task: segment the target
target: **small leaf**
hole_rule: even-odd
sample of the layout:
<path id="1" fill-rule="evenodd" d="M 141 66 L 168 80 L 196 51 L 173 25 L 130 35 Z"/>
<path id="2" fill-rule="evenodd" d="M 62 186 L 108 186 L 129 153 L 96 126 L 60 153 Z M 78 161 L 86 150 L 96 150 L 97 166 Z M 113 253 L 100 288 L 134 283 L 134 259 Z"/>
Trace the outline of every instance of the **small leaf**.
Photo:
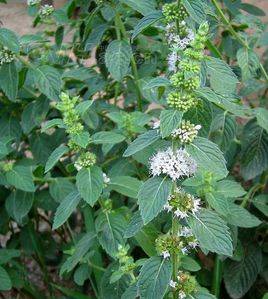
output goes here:
<path id="1" fill-rule="evenodd" d="M 141 229 L 144 225 L 142 218 L 140 214 L 140 211 L 136 211 L 138 212 L 135 212 L 130 220 L 129 224 L 127 226 L 124 235 L 125 238 L 129 238 L 135 236 Z"/>
<path id="2" fill-rule="evenodd" d="M 155 12 L 155 8 L 156 4 L 155 0 L 145 0 L 147 1 L 141 0 L 120 0 L 120 2 L 125 4 L 129 6 L 133 9 L 139 12 L 145 16 L 153 12 Z"/>
<path id="3" fill-rule="evenodd" d="M 117 133 L 105 131 L 101 131 L 103 132 L 94 133 L 96 134 L 92 135 L 92 142 L 95 144 L 115 144 L 120 143 L 125 140 L 125 136 L 122 135 Z"/>
<path id="4" fill-rule="evenodd" d="M 163 110 L 160 115 L 160 129 L 162 137 L 163 138 L 164 138 L 170 135 L 173 130 L 178 128 L 181 122 L 183 115 L 183 113 L 177 110 Z"/>
<path id="5" fill-rule="evenodd" d="M 1 45 L 6 47 L 13 52 L 17 54 L 18 54 L 20 50 L 20 46 L 18 38 L 14 32 L 6 28 L 0 28 L 0 43 Z"/>
<path id="6" fill-rule="evenodd" d="M 16 65 L 14 61 L 13 62 L 4 64 L 0 67 L 0 87 L 10 101 L 16 101 L 18 90 L 18 73 Z"/>
<path id="7" fill-rule="evenodd" d="M 231 198 L 240 197 L 246 194 L 246 192 L 239 183 L 229 180 L 222 180 L 216 183 L 215 191 L 215 194 L 217 194 L 217 196 L 222 197 Z"/>
<path id="8" fill-rule="evenodd" d="M 109 184 L 109 187 L 113 190 L 126 196 L 133 198 L 137 198 L 138 194 L 138 192 L 142 184 L 142 182 L 135 178 L 127 176 L 116 176 L 112 178 Z"/>
<path id="9" fill-rule="evenodd" d="M 162 299 L 167 291 L 168 285 L 171 278 L 172 270 L 172 266 L 170 260 L 166 259 L 163 259 L 159 257 L 152 257 L 146 261 L 142 267 L 139 275 L 137 284 L 138 286 L 139 294 L 141 299 Z"/>
<path id="10" fill-rule="evenodd" d="M 76 177 L 76 185 L 83 199 L 92 206 L 95 204 L 99 197 L 102 191 L 103 187 L 103 174 L 100 168 L 96 166 L 93 166 L 89 168 L 84 168 L 79 171 Z"/>
<path id="11" fill-rule="evenodd" d="M 80 133 L 72 136 L 72 140 L 78 145 L 85 149 L 86 149 L 86 148 L 90 141 L 90 137 L 89 132 L 85 131 L 83 131 Z"/>
<path id="12" fill-rule="evenodd" d="M 260 63 L 257 55 L 252 49 L 248 49 L 244 47 L 241 47 L 237 52 L 237 60 L 238 64 L 242 71 L 242 77 L 244 81 L 248 80 L 255 76 Z"/>
<path id="13" fill-rule="evenodd" d="M 141 187 L 138 194 L 138 201 L 139 207 L 144 224 L 146 224 L 156 217 L 163 208 L 167 201 L 169 195 L 170 195 L 172 187 L 172 181 L 167 177 L 153 177 L 145 181 Z"/>
<path id="14" fill-rule="evenodd" d="M 51 154 L 49 157 L 47 162 L 45 166 L 45 173 L 52 169 L 63 155 L 67 153 L 69 150 L 69 148 L 68 147 L 64 145 L 61 145 L 55 149 Z"/>
<path id="15" fill-rule="evenodd" d="M 132 53 L 132 50 L 130 46 L 127 41 L 121 40 L 122 41 L 117 40 L 113 40 L 109 45 L 106 50 L 105 55 L 105 63 L 107 67 L 113 78 L 117 80 L 117 81 L 121 81 L 126 74 L 128 73 L 130 61 Z"/>
<path id="16" fill-rule="evenodd" d="M 206 15 L 207 15 L 205 11 L 203 1 L 199 0 L 182 0 L 183 6 L 184 6 L 189 14 L 193 19 L 195 21 L 199 24 L 200 24 L 206 20 Z"/>
<path id="17" fill-rule="evenodd" d="M 210 251 L 223 255 L 232 256 L 233 252 L 233 248 L 232 241 L 229 229 L 225 222 L 214 212 L 209 210 L 202 209 L 199 215 L 189 218 L 188 221 L 189 225 L 193 231 L 194 234 L 197 239 L 202 247 Z"/>
<path id="18" fill-rule="evenodd" d="M 260 195 L 259 195 L 253 198 L 252 203 L 253 201 L 253 205 L 267 217 L 268 217 L 268 200 L 267 195 L 263 194 L 262 194 Z"/>
<path id="19" fill-rule="evenodd" d="M 87 51 L 91 51 L 94 47 L 98 46 L 101 41 L 102 38 L 105 32 L 109 27 L 107 24 L 102 24 L 95 27 L 94 28 L 88 37 L 85 42 L 84 50 Z"/>
<path id="20" fill-rule="evenodd" d="M 157 11 L 146 15 L 146 16 L 142 18 L 134 28 L 131 39 L 132 39 L 132 41 L 144 30 L 155 23 L 163 17 L 162 13 L 161 11 Z"/>
<path id="21" fill-rule="evenodd" d="M 255 109 L 254 108 L 256 116 L 258 125 L 260 126 L 264 129 L 265 129 L 268 134 L 268 110 L 264 108 L 260 107 L 259 107 Z"/>
<path id="22" fill-rule="evenodd" d="M 143 134 L 139 135 L 137 139 L 136 139 L 130 144 L 126 150 L 123 155 L 123 157 L 128 157 L 142 150 L 161 138 L 157 130 L 150 130 Z"/>
<path id="23" fill-rule="evenodd" d="M 54 217 L 53 226 L 53 230 L 56 229 L 66 222 L 69 217 L 74 211 L 79 203 L 81 198 L 80 194 L 76 191 L 74 191 L 65 197 L 65 198 L 60 204 L 57 209 Z"/>

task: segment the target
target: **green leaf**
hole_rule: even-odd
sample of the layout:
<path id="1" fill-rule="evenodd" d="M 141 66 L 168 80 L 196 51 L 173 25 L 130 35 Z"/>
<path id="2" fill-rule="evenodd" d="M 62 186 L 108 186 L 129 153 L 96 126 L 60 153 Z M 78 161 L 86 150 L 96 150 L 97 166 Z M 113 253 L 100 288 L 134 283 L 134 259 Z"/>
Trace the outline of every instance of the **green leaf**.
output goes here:
<path id="1" fill-rule="evenodd" d="M 233 261 L 228 259 L 225 263 L 224 268 L 224 280 L 227 291 L 231 297 L 231 298 L 238 299 L 243 297 L 251 287 L 254 283 L 256 279 L 262 268 L 262 256 L 260 248 L 254 247 L 252 246 L 246 250 L 246 254 L 243 259 L 239 262 Z"/>
<path id="2" fill-rule="evenodd" d="M 252 202 L 255 207 L 260 211 L 267 217 L 268 217 L 268 200 L 267 195 L 263 194 L 262 194 L 260 195 L 259 195 L 253 198 Z"/>
<path id="3" fill-rule="evenodd" d="M 206 61 L 207 72 L 210 78 L 210 82 L 212 89 L 222 94 L 230 94 L 235 92 L 238 81 L 236 76 L 233 72 L 229 65 L 227 63 L 220 59 L 212 57 L 210 57 L 210 59 Z"/>
<path id="4" fill-rule="evenodd" d="M 254 109 L 257 120 L 258 125 L 260 126 L 264 129 L 265 129 L 268 134 L 268 110 L 264 108 L 258 107 L 259 108 Z"/>
<path id="5" fill-rule="evenodd" d="M 125 4 L 129 6 L 133 9 L 139 12 L 143 15 L 145 16 L 153 12 L 155 12 L 155 8 L 156 4 L 155 0 L 145 0 L 147 1 L 141 0 L 120 0 L 120 2 Z"/>
<path id="6" fill-rule="evenodd" d="M 23 219 L 29 212 L 32 206 L 34 198 L 34 193 L 29 193 L 18 190 L 16 190 L 9 195 L 5 203 L 5 207 L 8 213 L 14 220 L 20 224 L 22 224 Z"/>
<path id="7" fill-rule="evenodd" d="M 138 179 L 128 176 L 116 176 L 112 178 L 111 179 L 109 185 L 110 188 L 115 191 L 126 196 L 133 198 L 137 198 L 138 194 L 138 192 L 142 184 Z"/>
<path id="8" fill-rule="evenodd" d="M 47 65 L 43 65 L 38 67 L 34 69 L 30 69 L 29 72 L 33 79 L 35 84 L 39 90 L 39 91 L 45 95 L 51 100 L 57 100 L 59 97 L 60 92 L 62 83 L 60 74 L 59 73 L 56 69 L 52 67 Z"/>
<path id="9" fill-rule="evenodd" d="M 158 77 L 154 78 L 150 80 L 143 85 L 143 89 L 145 90 L 152 89 L 158 87 L 165 87 L 170 85 L 171 84 L 169 80 L 167 78 L 163 77 Z"/>
<path id="10" fill-rule="evenodd" d="M 14 186 L 18 189 L 28 192 L 34 192 L 35 190 L 31 168 L 32 167 L 24 166 L 14 166 L 12 170 L 11 170 L 6 173 L 6 177 L 7 181 L 10 185 Z"/>
<path id="11" fill-rule="evenodd" d="M 140 20 L 136 26 L 135 26 L 131 37 L 132 41 L 144 30 L 155 23 L 163 17 L 162 12 L 160 11 L 156 11 L 149 14 L 148 14 Z"/>
<path id="12" fill-rule="evenodd" d="M 54 284 L 52 284 L 54 288 L 58 289 L 60 292 L 67 296 L 69 297 L 67 298 L 78 299 L 92 299 L 94 298 L 88 295 L 89 294 L 85 295 L 81 293 L 82 292 L 75 291 L 72 289 L 71 289 Z"/>
<path id="13" fill-rule="evenodd" d="M 103 132 L 99 132 L 92 135 L 92 142 L 95 144 L 115 144 L 120 143 L 125 140 L 125 136 L 122 135 L 117 133 L 105 131 L 101 131 Z"/>
<path id="14" fill-rule="evenodd" d="M 256 217 L 248 212 L 247 210 L 240 206 L 232 202 L 231 200 L 224 197 L 216 196 L 213 194 L 207 193 L 206 197 L 211 207 L 217 211 L 220 215 L 224 216 L 226 220 L 229 224 L 241 227 L 249 228 L 251 227 L 255 227 L 261 224 L 261 221 Z"/>
<path id="15" fill-rule="evenodd" d="M 219 197 L 231 198 L 240 197 L 246 194 L 246 192 L 239 183 L 229 180 L 221 180 L 216 183 L 215 192 L 218 198 Z"/>
<path id="16" fill-rule="evenodd" d="M 162 110 L 160 116 L 160 129 L 162 137 L 163 138 L 164 138 L 170 135 L 173 130 L 178 128 L 181 122 L 183 115 L 183 113 L 177 110 Z"/>
<path id="17" fill-rule="evenodd" d="M 45 173 L 51 170 L 57 163 L 61 157 L 69 151 L 69 149 L 68 147 L 64 145 L 61 145 L 55 149 L 51 154 L 48 159 L 45 166 Z"/>
<path id="18" fill-rule="evenodd" d="M 201 267 L 197 261 L 191 257 L 186 255 L 182 256 L 181 260 L 181 264 L 182 268 L 188 271 L 195 272 L 195 271 L 199 271 L 201 268 Z"/>
<path id="19" fill-rule="evenodd" d="M 73 254 L 69 257 L 67 259 L 63 264 L 61 267 L 60 271 L 60 275 L 62 275 L 66 272 L 70 272 L 83 258 L 89 250 L 95 244 L 94 240 L 96 236 L 91 231 L 83 236 L 75 246 L 75 248 Z"/>
<path id="20" fill-rule="evenodd" d="M 140 211 L 136 211 L 132 216 L 129 223 L 126 228 L 124 235 L 125 238 L 129 238 L 135 236 L 141 229 L 144 225 L 142 218 L 140 214 Z"/>
<path id="21" fill-rule="evenodd" d="M 16 101 L 18 90 L 18 73 L 15 62 L 13 61 L 14 62 L 3 64 L 0 68 L 0 87 L 3 91 L 10 101 Z"/>
<path id="22" fill-rule="evenodd" d="M 243 47 L 238 50 L 236 55 L 238 64 L 241 69 L 242 73 L 242 77 L 244 81 L 248 80 L 255 76 L 260 63 L 257 55 L 252 49 L 248 49 L 248 48 Z"/>
<path id="23" fill-rule="evenodd" d="M 72 136 L 72 140 L 78 145 L 85 149 L 86 149 L 86 148 L 90 141 L 90 137 L 89 132 L 85 131 L 83 131 L 80 133 Z"/>
<path id="24" fill-rule="evenodd" d="M 205 9 L 203 4 L 204 2 L 200 0 L 183 0 L 182 3 L 193 20 L 199 24 L 200 24 L 205 21 L 206 21 L 206 14 Z"/>
<path id="25" fill-rule="evenodd" d="M 245 11 L 249 13 L 250 14 L 257 16 L 265 16 L 265 10 L 264 12 L 261 8 L 256 6 L 249 3 L 240 3 L 240 8 Z"/>
<path id="26" fill-rule="evenodd" d="M 109 27 L 107 24 L 102 24 L 93 28 L 93 29 L 91 33 L 88 37 L 85 42 L 85 48 L 84 46 L 85 51 L 90 51 L 100 43 L 103 36 L 105 32 Z"/>
<path id="27" fill-rule="evenodd" d="M 224 157 L 217 145 L 207 139 L 201 137 L 197 137 L 192 143 L 186 146 L 186 150 L 197 163 L 198 169 L 205 171 L 209 171 L 216 175 L 218 179 L 226 177 L 228 173 L 226 166 L 226 162 Z"/>
<path id="28" fill-rule="evenodd" d="M 43 121 L 45 120 L 47 113 L 49 110 L 49 100 L 45 97 L 39 99 L 28 104 L 24 109 L 21 116 L 22 120 L 22 128 L 25 134 L 29 134 L 34 127 L 39 126 L 40 126 Z"/>
<path id="29" fill-rule="evenodd" d="M 241 173 L 244 179 L 247 180 L 251 179 L 259 175 L 268 168 L 268 154 L 267 156 L 268 148 L 268 134 L 263 128 L 258 126 L 256 122 L 250 121 L 244 128 L 242 139 L 242 146 L 241 169 Z"/>
<path id="30" fill-rule="evenodd" d="M 161 138 L 157 130 L 150 130 L 138 136 L 138 138 L 133 141 L 128 147 L 125 152 L 124 151 L 123 157 L 128 157 L 142 150 Z"/>
<path id="31" fill-rule="evenodd" d="M 172 267 L 171 262 L 167 259 L 163 259 L 159 257 L 151 257 L 146 261 L 142 267 L 139 275 L 137 284 L 140 296 L 141 299 L 162 299 L 167 291 L 168 285 L 171 278 L 172 271 Z"/>
<path id="32" fill-rule="evenodd" d="M 12 249 L 1 248 L 0 251 L 0 265 L 5 264 L 14 258 L 19 257 L 20 257 L 20 250 Z"/>
<path id="33" fill-rule="evenodd" d="M 82 197 L 86 202 L 92 206 L 95 204 L 99 197 L 103 189 L 103 174 L 100 168 L 96 166 L 93 166 L 89 168 L 83 168 L 77 173 L 76 180 L 76 185 Z"/>
<path id="34" fill-rule="evenodd" d="M 0 290 L 2 291 L 6 291 L 11 290 L 12 286 L 12 283 L 10 278 L 8 274 L 4 268 L 0 266 Z"/>
<path id="35" fill-rule="evenodd" d="M 208 210 L 202 209 L 200 213 L 196 216 L 191 216 L 188 220 L 189 225 L 193 231 L 194 234 L 201 246 L 201 247 L 213 252 L 223 255 L 232 256 L 233 252 L 233 248 L 232 241 L 229 229 L 224 220 L 218 216 L 215 212 Z"/>
<path id="36" fill-rule="evenodd" d="M 81 197 L 79 193 L 76 191 L 74 191 L 65 197 L 65 198 L 60 204 L 57 209 L 54 217 L 53 226 L 52 230 L 56 229 L 66 222 L 69 217 L 75 210 L 80 201 Z"/>
<path id="37" fill-rule="evenodd" d="M 59 178 L 53 178 L 53 180 L 49 185 L 49 190 L 50 194 L 56 202 L 60 203 L 68 194 L 76 190 L 75 185 L 67 178 L 61 177 L 57 177 Z"/>
<path id="38" fill-rule="evenodd" d="M 114 258 L 118 250 L 118 245 L 125 245 L 124 234 L 127 223 L 125 219 L 122 214 L 117 211 L 110 211 L 108 212 L 103 212 L 99 214 L 97 218 L 95 223 L 97 235 L 99 242 L 106 252 Z"/>
<path id="39" fill-rule="evenodd" d="M 18 120 L 14 117 L 10 115 L 8 115 L 0 117 L 0 134 L 1 138 L 6 137 L 11 139 L 16 138 L 14 139 L 18 139 L 20 138 L 22 133 L 20 124 Z"/>
<path id="40" fill-rule="evenodd" d="M 146 224 L 156 217 L 163 208 L 167 201 L 169 195 L 170 195 L 172 187 L 172 181 L 167 177 L 153 177 L 144 182 L 139 191 L 138 196 L 138 201 L 139 207 L 144 224 Z"/>
<path id="41" fill-rule="evenodd" d="M 18 54 L 20 50 L 20 46 L 18 38 L 14 32 L 6 28 L 0 28 L 0 43 L 1 45 L 6 47 L 13 52 L 17 54 Z"/>
<path id="42" fill-rule="evenodd" d="M 46 131 L 51 128 L 55 127 L 56 126 L 60 128 L 64 128 L 64 124 L 62 119 L 58 118 L 56 118 L 51 120 L 50 120 L 45 123 L 42 127 L 41 132 L 42 133 Z"/>
<path id="43" fill-rule="evenodd" d="M 105 63 L 112 77 L 118 81 L 121 81 L 126 74 L 128 73 L 130 61 L 132 53 L 132 50 L 130 46 L 127 41 L 121 40 L 122 41 L 117 40 L 113 40 L 109 45 L 106 50 L 105 55 Z"/>

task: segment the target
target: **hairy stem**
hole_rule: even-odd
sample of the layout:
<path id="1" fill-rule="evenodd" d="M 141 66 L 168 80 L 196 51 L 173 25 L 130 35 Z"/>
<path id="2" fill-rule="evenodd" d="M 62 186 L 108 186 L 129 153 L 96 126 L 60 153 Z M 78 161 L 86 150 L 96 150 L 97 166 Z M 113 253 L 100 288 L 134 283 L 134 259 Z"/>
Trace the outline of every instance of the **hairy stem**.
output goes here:
<path id="1" fill-rule="evenodd" d="M 218 255 L 215 256 L 214 267 L 213 274 L 212 289 L 212 293 L 217 297 L 215 298 L 220 298 L 220 290 L 222 278 L 222 261 L 220 260 Z"/>

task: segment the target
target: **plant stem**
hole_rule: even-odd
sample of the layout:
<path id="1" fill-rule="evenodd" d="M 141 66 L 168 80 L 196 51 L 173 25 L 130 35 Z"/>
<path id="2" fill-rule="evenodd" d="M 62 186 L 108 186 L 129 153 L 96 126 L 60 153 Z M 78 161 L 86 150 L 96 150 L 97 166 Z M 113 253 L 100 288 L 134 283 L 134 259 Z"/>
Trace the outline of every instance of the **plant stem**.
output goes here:
<path id="1" fill-rule="evenodd" d="M 212 289 L 212 293 L 217 297 L 215 298 L 220 298 L 220 290 L 222 278 L 222 262 L 217 254 L 215 257 L 214 266 L 213 274 Z"/>
<path id="2" fill-rule="evenodd" d="M 247 49 L 249 49 L 249 47 L 246 41 L 242 39 L 240 35 L 235 31 L 232 25 L 225 15 L 220 6 L 217 0 L 212 0 L 212 2 L 216 9 L 223 22 L 226 26 L 233 37 L 242 45 Z M 263 75 L 268 82 L 268 75 L 260 61 L 259 66 Z"/>
<path id="3" fill-rule="evenodd" d="M 140 89 L 138 71 L 137 66 L 133 53 L 131 53 L 131 59 L 130 59 L 132 71 L 137 89 L 138 103 L 137 101 L 139 111 L 142 111 L 142 95 Z M 122 21 L 120 14 L 117 12 L 115 18 L 116 21 L 115 22 L 116 27 L 119 27 L 120 30 L 124 39 L 126 39 L 129 43 L 129 38 L 123 22 Z M 118 34 L 117 32 L 117 36 L 119 36 Z M 117 28 L 116 31 L 118 30 Z"/>
<path id="4" fill-rule="evenodd" d="M 172 272 L 173 281 L 177 281 L 178 271 L 179 264 L 178 261 L 178 255 L 177 253 L 173 253 L 171 259 L 172 257 L 172 261 L 173 273 Z M 179 227 L 179 223 L 177 218 L 175 217 L 173 217 L 172 220 L 172 234 L 173 236 L 177 236 L 178 235 Z M 177 299 L 177 292 L 173 292 L 173 298 L 176 299 Z"/>

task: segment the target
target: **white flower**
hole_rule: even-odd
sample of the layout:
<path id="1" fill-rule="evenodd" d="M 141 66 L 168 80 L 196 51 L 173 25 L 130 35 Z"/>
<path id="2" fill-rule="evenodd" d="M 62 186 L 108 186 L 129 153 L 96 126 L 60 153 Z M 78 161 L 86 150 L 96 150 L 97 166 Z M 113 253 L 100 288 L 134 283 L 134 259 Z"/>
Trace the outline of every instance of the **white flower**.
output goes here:
<path id="1" fill-rule="evenodd" d="M 181 250 L 182 254 L 185 255 L 189 252 L 187 247 L 183 247 Z"/>
<path id="2" fill-rule="evenodd" d="M 185 150 L 181 148 L 173 152 L 172 148 L 169 148 L 165 151 L 160 151 L 150 159 L 150 171 L 153 176 L 158 176 L 161 174 L 165 174 L 169 176 L 174 181 L 182 177 L 188 177 L 194 174 L 197 170 L 197 166 L 195 160 L 191 158 L 189 154 Z"/>
<path id="3" fill-rule="evenodd" d="M 38 4 L 41 3 L 41 0 L 27 0 L 27 5 L 29 6 L 33 6 Z"/>
<path id="4" fill-rule="evenodd" d="M 78 172 L 79 171 L 82 169 L 82 165 L 81 167 L 80 163 L 76 162 L 75 161 L 74 166 Z"/>
<path id="5" fill-rule="evenodd" d="M 164 251 L 160 254 L 162 255 L 164 259 L 166 259 L 170 257 L 170 253 L 168 251 Z"/>
<path id="6" fill-rule="evenodd" d="M 170 287 L 175 288 L 176 288 L 177 284 L 178 283 L 172 280 L 171 279 L 169 283 Z"/>
<path id="7" fill-rule="evenodd" d="M 187 218 L 188 216 L 187 212 L 180 211 L 178 208 L 174 213 L 176 217 L 177 217 L 181 219 Z"/>
<path id="8" fill-rule="evenodd" d="M 105 184 L 106 184 L 110 183 L 110 179 L 104 172 L 103 175 L 103 180 Z"/>
<path id="9" fill-rule="evenodd" d="M 179 299 L 183 299 L 187 297 L 186 296 L 185 292 L 181 290 L 180 292 L 179 290 Z"/>
<path id="10" fill-rule="evenodd" d="M 191 241 L 193 242 L 189 242 L 188 244 L 191 248 L 195 248 L 199 245 L 197 241 Z"/>
<path id="11" fill-rule="evenodd" d="M 158 129 L 160 126 L 160 120 L 156 118 L 152 120 L 151 127 L 154 129 Z"/>
<path id="12" fill-rule="evenodd" d="M 185 237 L 189 237 L 193 236 L 192 230 L 189 228 L 185 226 L 180 230 L 179 235 L 180 236 Z"/>
<path id="13" fill-rule="evenodd" d="M 192 210 L 193 214 L 195 214 L 199 211 L 201 207 L 200 208 L 201 202 L 202 201 L 198 198 L 196 198 L 195 200 L 194 198 L 193 205 L 194 206 Z"/>
<path id="14" fill-rule="evenodd" d="M 172 206 L 167 203 L 167 204 L 164 205 L 163 209 L 169 212 L 172 211 Z"/>
<path id="15" fill-rule="evenodd" d="M 172 51 L 168 56 L 167 61 L 168 59 L 168 70 L 171 72 L 176 72 L 178 70 L 177 65 L 177 64 L 180 59 L 180 57 L 176 51 Z"/>

